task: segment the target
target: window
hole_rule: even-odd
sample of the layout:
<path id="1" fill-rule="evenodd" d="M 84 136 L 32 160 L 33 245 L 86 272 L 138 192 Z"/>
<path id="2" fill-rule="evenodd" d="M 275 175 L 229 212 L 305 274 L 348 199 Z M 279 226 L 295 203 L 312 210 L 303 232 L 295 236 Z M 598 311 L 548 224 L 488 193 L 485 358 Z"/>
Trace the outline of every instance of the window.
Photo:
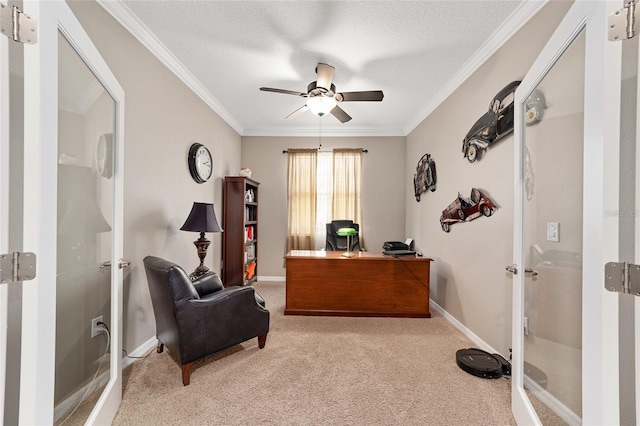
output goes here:
<path id="1" fill-rule="evenodd" d="M 360 224 L 360 232 L 362 233 L 362 221 L 360 191 L 362 148 L 356 149 L 337 149 L 332 152 L 318 152 L 317 150 L 289 149 L 288 168 L 288 227 L 287 250 L 324 250 L 326 237 L 326 224 L 335 219 L 349 219 Z M 362 244 L 362 234 L 360 238 Z"/>

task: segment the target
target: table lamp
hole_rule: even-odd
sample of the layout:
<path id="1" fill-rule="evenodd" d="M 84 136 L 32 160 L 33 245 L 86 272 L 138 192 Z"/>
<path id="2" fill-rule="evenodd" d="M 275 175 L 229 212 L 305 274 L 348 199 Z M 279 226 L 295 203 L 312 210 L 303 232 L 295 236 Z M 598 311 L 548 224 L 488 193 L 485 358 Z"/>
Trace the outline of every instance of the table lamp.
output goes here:
<path id="1" fill-rule="evenodd" d="M 344 237 L 346 236 L 347 240 L 347 251 L 342 254 L 341 256 L 350 258 L 354 256 L 352 251 L 351 253 L 350 248 L 350 237 L 356 235 L 357 233 L 355 229 L 353 228 L 342 228 L 338 229 L 337 234 Z"/>
<path id="2" fill-rule="evenodd" d="M 204 265 L 204 261 L 210 241 L 205 238 L 205 232 L 223 232 L 217 221 L 212 203 L 202 203 L 194 202 L 190 213 L 186 221 L 180 229 L 186 231 L 191 231 L 200 232 L 200 238 L 193 242 L 197 249 L 198 256 L 200 260 L 200 264 L 190 276 L 193 280 L 207 273 L 210 270 Z"/>

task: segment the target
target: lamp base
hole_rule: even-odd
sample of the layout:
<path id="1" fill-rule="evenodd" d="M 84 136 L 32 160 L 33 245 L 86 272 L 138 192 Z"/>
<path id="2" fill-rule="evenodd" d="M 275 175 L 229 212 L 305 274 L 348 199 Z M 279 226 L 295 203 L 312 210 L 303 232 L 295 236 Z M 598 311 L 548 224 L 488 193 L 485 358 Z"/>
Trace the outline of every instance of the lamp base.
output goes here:
<path id="1" fill-rule="evenodd" d="M 196 279 L 200 277 L 209 273 L 209 268 L 204 265 L 204 260 L 206 256 L 208 247 L 211 242 L 205 238 L 205 233 L 201 231 L 199 239 L 193 242 L 197 249 L 200 262 L 199 266 L 189 275 L 192 280 Z"/>
<path id="2" fill-rule="evenodd" d="M 210 273 L 209 267 L 203 266 L 202 269 L 199 265 L 189 276 L 192 281 L 200 278 Z"/>

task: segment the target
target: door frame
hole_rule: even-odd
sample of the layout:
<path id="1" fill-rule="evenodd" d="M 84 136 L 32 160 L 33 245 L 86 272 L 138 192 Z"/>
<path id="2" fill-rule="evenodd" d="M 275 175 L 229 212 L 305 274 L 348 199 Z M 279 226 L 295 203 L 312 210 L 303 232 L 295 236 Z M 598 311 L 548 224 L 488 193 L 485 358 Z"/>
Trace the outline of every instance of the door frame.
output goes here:
<path id="1" fill-rule="evenodd" d="M 615 424 L 619 421 L 618 316 L 617 295 L 604 290 L 604 263 L 618 258 L 618 216 L 607 213 L 607 206 L 618 206 L 621 45 L 607 41 L 608 15 L 623 3 L 609 2 L 577 2 L 572 6 L 527 74 L 516 92 L 515 112 L 514 183 L 514 263 L 524 269 L 523 220 L 524 193 L 523 188 L 523 171 L 524 103 L 532 91 L 582 30 L 586 32 L 585 62 L 584 133 L 583 224 L 582 385 L 582 417 L 584 424 Z M 513 346 L 512 411 L 519 424 L 541 424 L 524 390 L 523 351 L 524 273 L 514 275 L 512 332 Z"/>
<path id="2" fill-rule="evenodd" d="M 57 168 L 58 100 L 58 30 L 62 33 L 116 102 L 114 136 L 115 145 L 114 172 L 113 241 L 111 257 L 111 300 L 110 379 L 86 423 L 110 424 L 122 399 L 122 289 L 123 273 L 118 261 L 123 257 L 123 233 L 124 91 L 64 0 L 46 1 L 25 0 L 24 11 L 38 22 L 38 44 L 24 46 L 25 113 L 24 148 L 25 152 L 23 245 L 25 251 L 34 252 L 38 256 L 37 277 L 23 288 L 21 369 L 20 392 L 20 424 L 54 424 L 54 399 L 56 308 Z"/>

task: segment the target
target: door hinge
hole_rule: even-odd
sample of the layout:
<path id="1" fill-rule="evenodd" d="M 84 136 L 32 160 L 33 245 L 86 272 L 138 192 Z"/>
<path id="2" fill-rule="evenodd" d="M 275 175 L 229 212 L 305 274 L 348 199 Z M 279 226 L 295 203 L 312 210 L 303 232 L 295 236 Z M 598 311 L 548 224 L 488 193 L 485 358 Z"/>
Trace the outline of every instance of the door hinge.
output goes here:
<path id="1" fill-rule="evenodd" d="M 23 13 L 17 6 L 13 6 L 10 10 L 8 6 L 0 4 L 0 32 L 16 42 L 31 44 L 35 44 L 37 41 L 37 21 L 29 16 Z"/>
<path id="2" fill-rule="evenodd" d="M 12 252 L 14 253 L 0 255 L 0 284 L 5 284 L 15 282 L 33 280 L 36 275 L 36 256 L 34 253 L 26 252 Z"/>
<path id="3" fill-rule="evenodd" d="M 640 296 L 640 265 L 637 265 L 626 262 L 610 262 L 605 265 L 605 288 L 609 291 Z"/>
<path id="4" fill-rule="evenodd" d="M 636 8 L 635 0 L 630 0 L 625 3 L 624 8 L 616 11 L 609 16 L 609 22 L 608 38 L 611 41 L 626 40 L 633 38 L 636 34 L 635 24 L 638 17 L 638 11 Z"/>

